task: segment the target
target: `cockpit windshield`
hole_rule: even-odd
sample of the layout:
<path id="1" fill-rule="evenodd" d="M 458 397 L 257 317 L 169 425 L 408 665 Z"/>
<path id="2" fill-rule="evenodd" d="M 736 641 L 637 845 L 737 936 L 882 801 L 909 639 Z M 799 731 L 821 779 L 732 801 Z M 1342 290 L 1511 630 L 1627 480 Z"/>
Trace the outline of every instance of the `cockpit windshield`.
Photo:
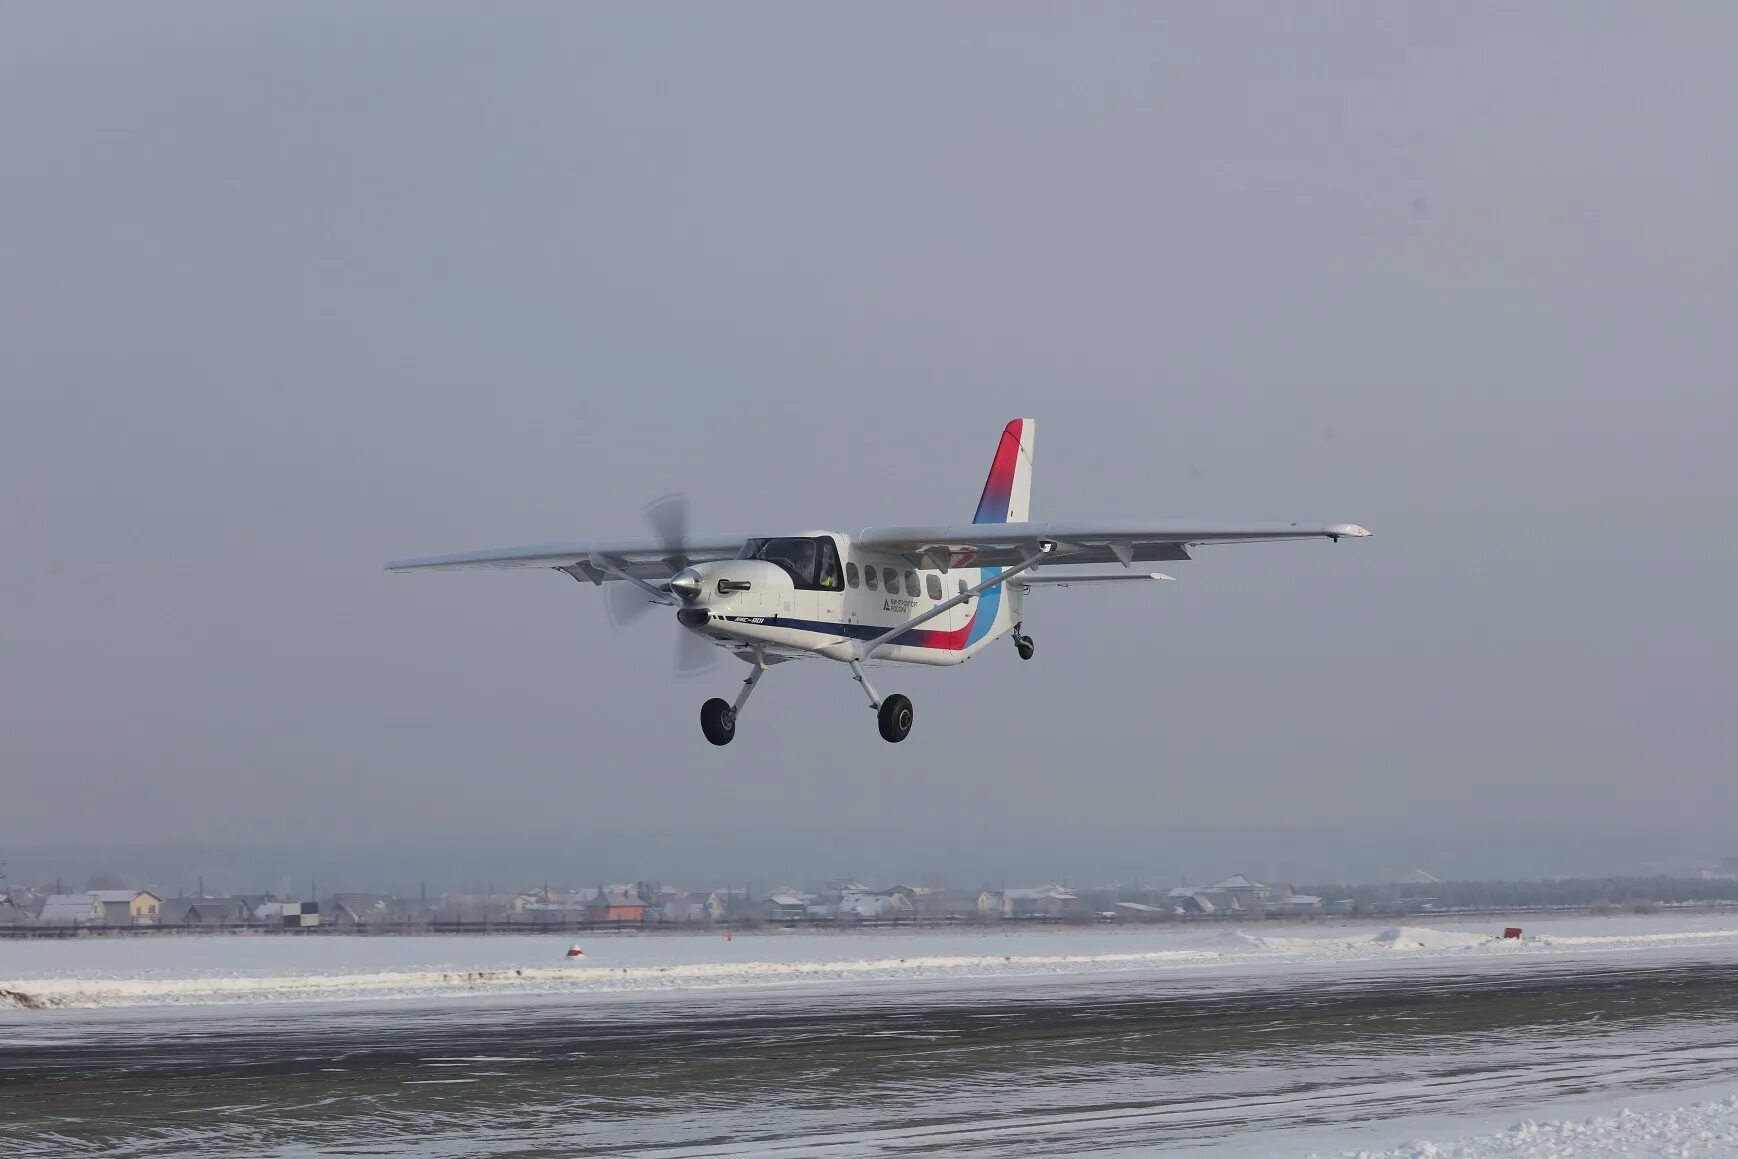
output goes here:
<path id="1" fill-rule="evenodd" d="M 837 547 L 831 537 L 780 537 L 763 539 L 752 539 L 746 542 L 739 558 L 762 560 L 778 564 L 789 574 L 797 587 L 840 591 L 842 585 Z"/>

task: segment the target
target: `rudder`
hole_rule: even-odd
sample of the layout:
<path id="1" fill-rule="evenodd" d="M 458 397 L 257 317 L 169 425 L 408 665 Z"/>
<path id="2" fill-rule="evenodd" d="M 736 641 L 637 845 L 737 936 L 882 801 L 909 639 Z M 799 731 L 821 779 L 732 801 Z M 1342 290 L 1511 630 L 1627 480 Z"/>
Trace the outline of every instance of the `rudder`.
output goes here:
<path id="1" fill-rule="evenodd" d="M 1002 434 L 972 522 L 978 524 L 1028 522 L 1036 421 L 1029 419 L 1016 419 L 1008 422 Z"/>

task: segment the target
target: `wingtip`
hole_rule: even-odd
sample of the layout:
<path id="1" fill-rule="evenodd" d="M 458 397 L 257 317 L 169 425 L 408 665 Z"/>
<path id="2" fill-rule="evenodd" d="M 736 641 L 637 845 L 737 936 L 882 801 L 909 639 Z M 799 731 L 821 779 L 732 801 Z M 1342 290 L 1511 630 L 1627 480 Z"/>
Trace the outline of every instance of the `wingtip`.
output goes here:
<path id="1" fill-rule="evenodd" d="M 1328 529 L 1329 533 L 1337 537 L 1369 537 L 1372 533 L 1363 527 L 1355 524 L 1332 525 Z"/>

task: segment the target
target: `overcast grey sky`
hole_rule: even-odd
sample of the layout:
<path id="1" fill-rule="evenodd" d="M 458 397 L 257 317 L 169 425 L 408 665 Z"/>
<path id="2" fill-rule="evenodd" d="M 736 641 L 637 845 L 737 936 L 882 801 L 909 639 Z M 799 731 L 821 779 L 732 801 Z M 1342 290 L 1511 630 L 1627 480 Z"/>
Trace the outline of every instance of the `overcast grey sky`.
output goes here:
<path id="1" fill-rule="evenodd" d="M 46 847 L 211 843 L 271 850 L 299 874 L 421 858 L 415 872 L 596 878 L 1145 877 L 1240 870 L 1355 875 L 1418 859 L 1441 871 L 1602 868 L 1719 844 L 1734 824 L 1735 509 L 1738 11 L 1727 5 L 343 5 L 6 5 L 0 39 L 0 856 L 40 869 Z M 1035 515 L 1359 522 L 1377 532 L 1368 542 L 1203 549 L 1161 589 L 1036 593 L 1028 603 L 1036 661 L 999 647 L 959 671 L 889 669 L 879 682 L 916 700 L 912 739 L 886 746 L 843 666 L 789 665 L 771 673 L 728 750 L 702 742 L 696 706 L 736 684 L 736 664 L 677 683 L 659 618 L 613 633 L 596 594 L 546 572 L 383 575 L 386 557 L 639 530 L 646 498 L 688 488 L 700 526 L 754 531 L 967 519 L 1002 423 L 1038 418 Z"/>

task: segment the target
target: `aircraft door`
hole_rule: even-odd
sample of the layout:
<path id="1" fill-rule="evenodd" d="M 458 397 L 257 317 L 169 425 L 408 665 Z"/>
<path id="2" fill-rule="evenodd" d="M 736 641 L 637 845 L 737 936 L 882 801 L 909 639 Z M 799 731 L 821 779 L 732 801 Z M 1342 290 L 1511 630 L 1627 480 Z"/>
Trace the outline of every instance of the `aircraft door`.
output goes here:
<path id="1" fill-rule="evenodd" d="M 845 623 L 845 573 L 835 541 L 830 537 L 819 537 L 820 552 L 816 577 L 817 585 L 815 590 L 798 593 L 799 597 L 809 596 L 812 612 L 803 618 L 831 625 Z"/>

